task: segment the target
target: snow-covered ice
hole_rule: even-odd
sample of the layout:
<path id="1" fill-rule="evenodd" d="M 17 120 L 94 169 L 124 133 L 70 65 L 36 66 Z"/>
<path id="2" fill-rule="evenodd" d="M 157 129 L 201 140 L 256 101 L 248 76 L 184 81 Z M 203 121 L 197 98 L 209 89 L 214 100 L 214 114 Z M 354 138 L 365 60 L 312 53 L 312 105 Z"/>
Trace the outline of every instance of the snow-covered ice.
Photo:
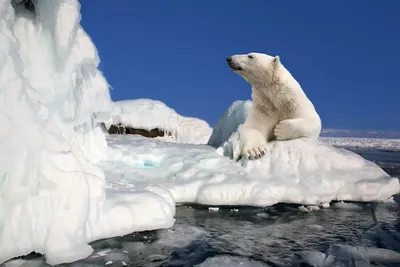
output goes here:
<path id="1" fill-rule="evenodd" d="M 224 205 L 236 205 L 267 206 L 280 202 L 310 205 L 318 205 L 336 200 L 363 201 L 383 201 L 399 191 L 399 183 L 397 179 L 391 177 L 376 165 L 349 151 L 334 148 L 326 144 L 315 141 L 304 139 L 272 143 L 269 151 L 265 157 L 256 161 L 234 161 L 223 155 L 222 147 L 218 150 L 210 146 L 202 145 L 175 144 L 141 137 L 109 136 L 110 145 L 107 159 L 99 164 L 105 170 L 109 185 L 114 188 L 133 188 L 150 184 L 158 184 L 168 189 L 176 203 L 196 203 L 213 206 Z"/>
<path id="2" fill-rule="evenodd" d="M 116 125 L 119 124 L 138 129 L 151 130 L 157 128 L 169 133 L 170 135 L 157 138 L 159 139 L 174 142 L 196 144 L 206 144 L 212 132 L 212 128 L 203 120 L 196 118 L 183 116 L 179 114 L 173 109 L 169 107 L 164 103 L 160 101 L 149 99 L 136 99 L 134 100 L 127 100 L 114 102 L 112 111 L 105 123 L 106 127 L 109 128 L 112 124 Z"/>

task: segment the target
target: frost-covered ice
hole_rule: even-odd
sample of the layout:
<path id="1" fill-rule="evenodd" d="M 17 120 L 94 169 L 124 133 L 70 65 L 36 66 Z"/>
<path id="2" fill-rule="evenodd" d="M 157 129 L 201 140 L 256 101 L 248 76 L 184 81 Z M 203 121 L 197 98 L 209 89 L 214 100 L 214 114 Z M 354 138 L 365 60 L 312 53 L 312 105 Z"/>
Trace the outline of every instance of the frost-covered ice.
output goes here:
<path id="1" fill-rule="evenodd" d="M 212 128 L 203 120 L 196 118 L 182 116 L 173 109 L 169 107 L 164 103 L 160 101 L 148 99 L 137 99 L 133 100 L 127 100 L 114 102 L 112 111 L 105 123 L 106 127 L 108 128 L 113 124 L 120 124 L 138 129 L 151 130 L 157 128 L 172 135 L 159 138 L 158 139 L 181 143 L 202 144 L 206 144 L 212 132 Z"/>
<path id="2" fill-rule="evenodd" d="M 80 6 L 78 0 L 37 1 L 34 12 L 28 11 L 20 1 L 0 0 L 0 141 L 0 263 L 13 257 L 27 254 L 33 251 L 44 254 L 48 263 L 53 264 L 72 261 L 87 257 L 92 251 L 88 241 L 141 230 L 169 227 L 174 223 L 174 203 L 167 190 L 158 186 L 148 186 L 128 193 L 106 188 L 104 172 L 94 164 L 104 152 L 107 144 L 103 134 L 97 123 L 111 108 L 108 86 L 102 74 L 97 68 L 99 60 L 95 46 L 80 25 Z"/>
<path id="3" fill-rule="evenodd" d="M 347 138 L 341 137 L 320 137 L 320 140 L 329 144 L 336 147 L 340 147 L 349 149 L 370 150 L 393 151 L 400 151 L 400 139 L 393 139 L 371 138 L 351 138 L 345 137 Z"/>

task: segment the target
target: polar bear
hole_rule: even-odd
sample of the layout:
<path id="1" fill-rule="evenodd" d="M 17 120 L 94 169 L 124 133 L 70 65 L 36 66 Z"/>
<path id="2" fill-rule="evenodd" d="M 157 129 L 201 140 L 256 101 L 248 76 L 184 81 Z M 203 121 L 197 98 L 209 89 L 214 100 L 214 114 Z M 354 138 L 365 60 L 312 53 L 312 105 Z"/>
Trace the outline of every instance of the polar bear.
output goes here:
<path id="1" fill-rule="evenodd" d="M 266 54 L 258 53 L 249 53 L 230 56 L 226 59 L 230 68 L 251 84 L 253 104 L 248 117 L 238 132 L 240 140 L 241 152 L 240 157 L 244 157 L 250 159 L 257 159 L 262 157 L 266 152 L 267 142 L 274 140 L 290 140 L 304 137 L 315 139 L 319 137 L 321 130 L 321 120 L 312 103 L 308 98 L 297 81 L 285 67 L 281 63 L 279 56 L 274 57 Z"/>

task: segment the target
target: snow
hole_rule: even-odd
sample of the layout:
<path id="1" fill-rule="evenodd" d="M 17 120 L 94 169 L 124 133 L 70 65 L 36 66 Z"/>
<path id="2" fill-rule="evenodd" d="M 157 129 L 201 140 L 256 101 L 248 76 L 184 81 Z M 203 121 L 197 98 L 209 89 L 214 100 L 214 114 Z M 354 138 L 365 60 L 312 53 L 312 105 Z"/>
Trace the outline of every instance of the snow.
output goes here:
<path id="1" fill-rule="evenodd" d="M 206 144 L 212 132 L 212 128 L 203 120 L 196 118 L 182 116 L 173 109 L 169 107 L 164 103 L 160 101 L 149 99 L 137 99 L 131 100 L 118 101 L 113 103 L 113 108 L 108 120 L 104 121 L 108 129 L 112 124 L 116 125 L 120 123 L 124 126 L 126 126 L 138 129 L 151 130 L 157 128 L 162 130 L 171 134 L 171 136 L 158 137 L 158 139 L 174 142 L 197 144 Z"/>
<path id="2" fill-rule="evenodd" d="M 206 122 L 181 116 L 161 102 L 143 99 L 113 103 L 110 98 L 107 82 L 98 68 L 99 62 L 96 47 L 80 25 L 80 6 L 78 0 L 38 1 L 34 12 L 26 10 L 20 1 L 0 0 L 0 125 L 0 264 L 14 257 L 28 254 L 33 251 L 44 254 L 47 264 L 60 264 L 86 258 L 94 250 L 88 243 L 92 241 L 139 231 L 168 228 L 174 224 L 175 205 L 181 203 L 198 203 L 212 206 L 216 209 L 222 205 L 237 205 L 266 206 L 281 202 L 303 204 L 310 211 L 333 200 L 374 201 L 385 200 L 399 191 L 399 183 L 374 164 L 351 152 L 334 148 L 328 144 L 304 139 L 271 143 L 267 155 L 258 161 L 235 160 L 237 153 L 237 128 L 246 119 L 249 102 L 235 102 L 218 123 L 209 142 L 215 147 L 197 144 L 206 142 L 211 130 Z M 110 118 L 130 126 L 148 129 L 159 127 L 173 134 L 175 143 L 135 136 L 116 135 L 105 138 L 99 123 Z M 110 262 L 126 259 L 119 254 L 110 256 Z"/>
<path id="3" fill-rule="evenodd" d="M 149 131 L 155 128 L 158 128 L 169 132 L 175 135 L 175 132 L 178 127 L 180 119 L 180 115 L 160 101 L 148 99 L 138 99 L 136 100 L 127 100 L 114 102 L 114 105 L 110 120 L 105 123 L 108 129 L 113 124 L 121 123 L 121 124 L 142 129 L 149 130 Z"/>
<path id="4" fill-rule="evenodd" d="M 232 103 L 232 105 L 228 108 L 217 122 L 215 126 L 207 144 L 214 147 L 218 148 L 220 146 L 238 129 L 238 125 L 243 124 L 248 116 L 248 113 L 252 105 L 252 101 L 243 101 L 239 100 Z"/>

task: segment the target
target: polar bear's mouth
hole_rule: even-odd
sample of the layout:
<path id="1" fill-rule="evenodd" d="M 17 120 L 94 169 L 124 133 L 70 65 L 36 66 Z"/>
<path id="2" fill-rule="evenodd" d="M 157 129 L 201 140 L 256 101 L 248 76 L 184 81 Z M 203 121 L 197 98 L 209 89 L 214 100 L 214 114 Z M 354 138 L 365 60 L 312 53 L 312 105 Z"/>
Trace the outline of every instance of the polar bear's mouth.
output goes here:
<path id="1" fill-rule="evenodd" d="M 229 66 L 232 70 L 240 71 L 244 69 L 233 60 L 232 56 L 231 56 L 226 59 L 226 60 Z"/>
<path id="2" fill-rule="evenodd" d="M 238 65 L 233 62 L 229 62 L 228 64 L 231 69 L 233 70 L 240 71 L 244 69 L 242 67 Z"/>

